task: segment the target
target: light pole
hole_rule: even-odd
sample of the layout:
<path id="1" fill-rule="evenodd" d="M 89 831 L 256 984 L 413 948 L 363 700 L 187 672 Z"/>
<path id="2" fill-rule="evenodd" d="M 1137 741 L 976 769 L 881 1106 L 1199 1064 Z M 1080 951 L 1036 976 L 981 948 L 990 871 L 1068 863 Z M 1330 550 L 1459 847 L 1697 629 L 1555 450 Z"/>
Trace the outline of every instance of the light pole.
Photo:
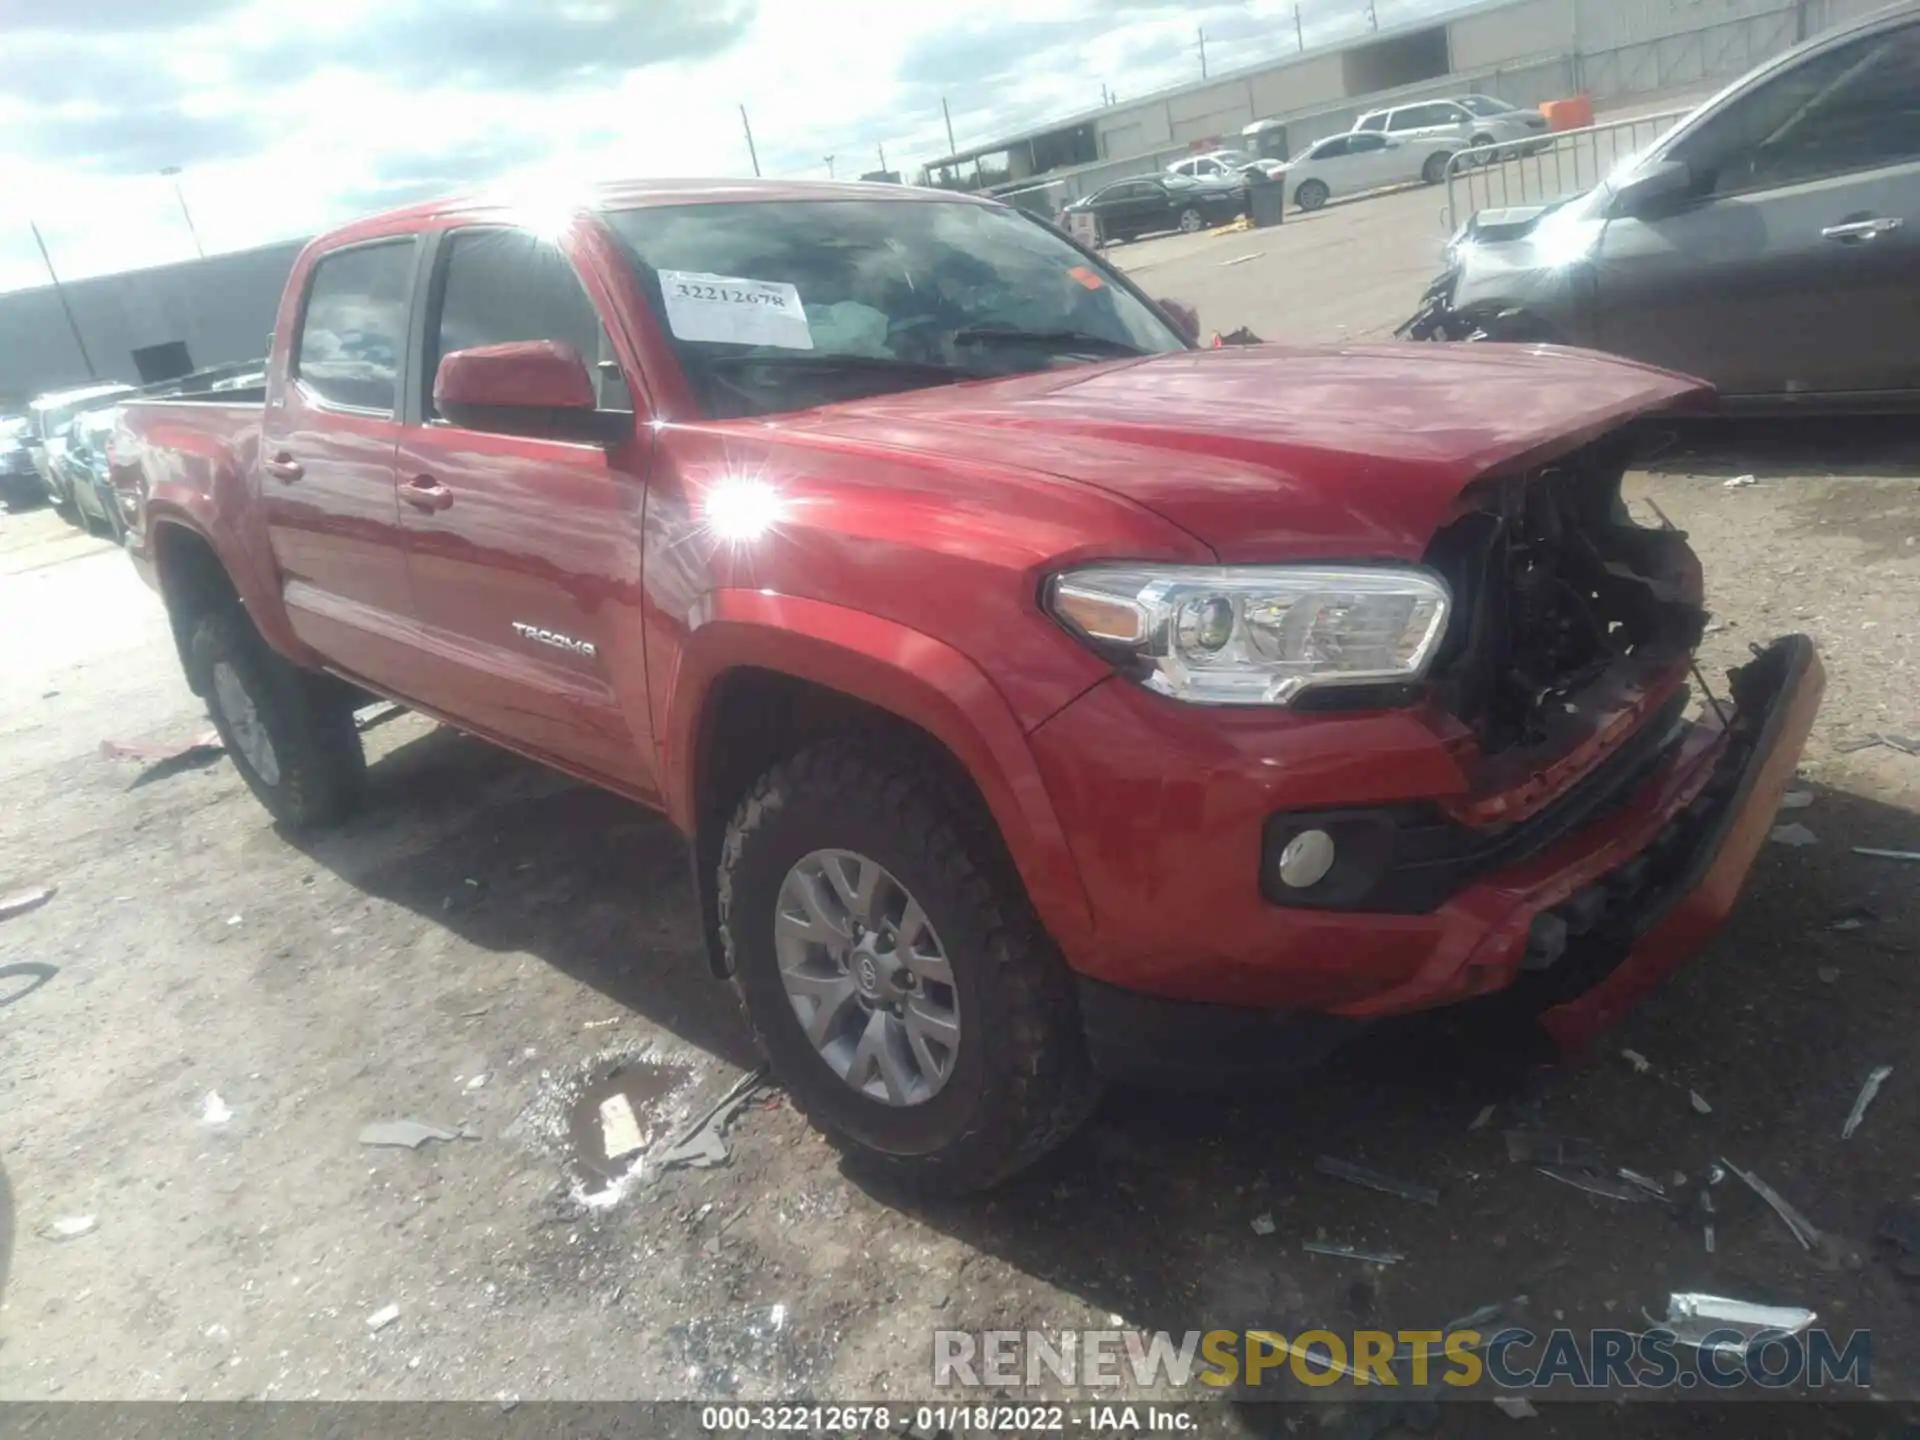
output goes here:
<path id="1" fill-rule="evenodd" d="M 77 319 L 67 299 L 66 293 L 52 262 L 51 257 L 36 223 L 30 220 L 29 225 L 41 255 L 54 290 L 90 379 L 97 378 L 97 373 L 85 345 Z"/>
<path id="2" fill-rule="evenodd" d="M 742 103 L 739 107 L 751 160 L 756 178 L 762 176 L 750 124 L 745 106 Z"/>
<path id="3" fill-rule="evenodd" d="M 200 258 L 205 258 L 205 252 L 195 227 L 178 177 L 183 173 L 180 166 L 171 166 L 160 169 L 160 175 L 171 180 L 174 192 L 197 253 Z"/>

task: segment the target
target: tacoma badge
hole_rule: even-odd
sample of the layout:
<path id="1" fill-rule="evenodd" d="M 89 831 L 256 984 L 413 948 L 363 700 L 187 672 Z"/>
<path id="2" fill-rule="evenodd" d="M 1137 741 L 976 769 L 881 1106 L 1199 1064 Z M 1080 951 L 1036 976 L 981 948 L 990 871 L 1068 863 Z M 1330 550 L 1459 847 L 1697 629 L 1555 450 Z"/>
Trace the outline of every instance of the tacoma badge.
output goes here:
<path id="1" fill-rule="evenodd" d="M 583 641 L 546 629 L 521 622 L 511 622 L 513 629 L 523 638 L 587 658 L 594 658 L 597 654 L 596 646 L 590 642 Z"/>

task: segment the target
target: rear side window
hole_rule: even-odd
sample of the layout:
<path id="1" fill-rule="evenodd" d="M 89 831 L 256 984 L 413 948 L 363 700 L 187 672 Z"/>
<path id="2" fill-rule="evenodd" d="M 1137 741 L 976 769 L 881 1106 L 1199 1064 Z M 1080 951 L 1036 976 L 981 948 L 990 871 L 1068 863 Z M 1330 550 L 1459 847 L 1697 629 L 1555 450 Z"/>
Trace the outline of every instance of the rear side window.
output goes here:
<path id="1" fill-rule="evenodd" d="M 1405 131 L 1432 126 L 1458 123 L 1462 115 L 1451 106 L 1444 104 L 1428 104 L 1410 107 L 1394 112 L 1388 127 L 1390 131 Z"/>
<path id="2" fill-rule="evenodd" d="M 437 415 L 431 394 L 441 358 L 453 351 L 512 342 L 545 340 L 567 343 L 579 352 L 595 378 L 599 407 L 630 412 L 632 405 L 611 346 L 592 303 L 566 256 L 554 245 L 518 229 L 487 229 L 454 232 L 441 250 L 439 303 L 429 329 L 423 391 L 426 414 Z"/>
<path id="3" fill-rule="evenodd" d="M 1386 125 L 1388 117 L 1384 111 L 1364 116 L 1355 127 L 1356 131 L 1369 132 L 1375 132 L 1383 130 Z"/>
<path id="4" fill-rule="evenodd" d="M 1316 145 L 1310 153 L 1310 158 L 1318 160 L 1341 156 L 1349 153 L 1350 141 L 1346 135 L 1325 140 Z"/>
<path id="5" fill-rule="evenodd" d="M 397 406 L 398 379 L 404 352 L 416 242 L 410 238 L 353 248 L 322 257 L 313 271 L 294 358 L 293 375 L 317 398 L 331 405 L 392 414 Z"/>

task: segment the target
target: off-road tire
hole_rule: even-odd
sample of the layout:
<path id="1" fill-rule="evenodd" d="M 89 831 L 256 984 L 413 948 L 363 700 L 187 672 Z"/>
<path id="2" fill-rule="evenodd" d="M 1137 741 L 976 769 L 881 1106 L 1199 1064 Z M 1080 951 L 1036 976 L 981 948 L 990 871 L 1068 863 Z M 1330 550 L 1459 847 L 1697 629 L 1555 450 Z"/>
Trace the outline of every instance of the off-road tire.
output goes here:
<path id="1" fill-rule="evenodd" d="M 337 824 L 354 810 L 364 793 L 365 757 L 350 702 L 328 678 L 301 670 L 271 650 L 242 608 L 236 606 L 211 611 L 198 621 L 188 649 L 195 689 L 207 698 L 209 712 L 236 769 L 277 822 L 296 832 Z M 266 781 L 248 761 L 216 696 L 214 669 L 222 662 L 230 666 L 254 705 L 257 719 L 272 745 L 279 772 L 277 782 Z"/>
<path id="2" fill-rule="evenodd" d="M 983 823 L 937 766 L 910 754 L 843 737 L 800 752 L 763 775 L 738 806 L 724 837 L 717 881 L 720 936 L 736 993 L 758 1044 L 801 1111 L 855 1164 L 905 1187 L 948 1194 L 982 1191 L 1038 1159 L 1069 1136 L 1091 1112 L 1101 1089 L 1086 1057 L 1071 977 Z M 840 847 L 868 856 L 894 874 L 927 911 L 953 967 L 962 1026 L 955 1068 L 938 1094 L 918 1105 L 893 1107 L 857 1092 L 829 1068 L 805 1036 L 780 977 L 774 942 L 775 901 L 789 868 L 809 852 Z"/>
<path id="3" fill-rule="evenodd" d="M 1330 189 L 1325 183 L 1317 180 L 1310 180 L 1300 184 L 1295 197 L 1296 203 L 1301 210 L 1309 212 L 1318 211 L 1326 205 L 1330 197 Z"/>

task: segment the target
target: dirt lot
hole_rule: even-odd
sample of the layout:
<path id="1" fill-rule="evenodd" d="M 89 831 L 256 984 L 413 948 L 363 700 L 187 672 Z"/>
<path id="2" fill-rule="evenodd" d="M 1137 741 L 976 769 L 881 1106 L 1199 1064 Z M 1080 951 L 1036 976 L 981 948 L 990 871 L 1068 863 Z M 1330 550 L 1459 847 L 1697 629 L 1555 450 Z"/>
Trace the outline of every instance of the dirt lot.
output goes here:
<path id="1" fill-rule="evenodd" d="M 1851 845 L 1920 849 L 1920 755 L 1845 746 L 1874 732 L 1920 733 L 1920 443 L 1898 427 L 1800 427 L 1698 432 L 1630 488 L 1695 536 L 1719 620 L 1702 660 L 1715 683 L 1751 642 L 1799 629 L 1820 642 L 1831 686 L 1804 768 L 1810 848 L 1769 847 L 1731 924 L 1715 944 L 1583 1063 L 1543 1071 L 1430 1024 L 1368 1039 L 1288 1089 L 1190 1100 L 1113 1093 L 1094 1123 L 1057 1156 L 990 1199 L 930 1205 L 862 1187 L 776 1094 L 739 1115 L 726 1166 L 655 1174 L 609 1199 L 571 1122 L 578 1098 L 623 1061 L 649 1144 L 673 1139 L 754 1062 L 726 993 L 706 977 L 678 837 L 651 816 L 408 715 L 371 728 L 372 808 L 345 831 L 299 845 L 279 835 L 219 755 L 151 764 L 102 756 L 101 740 L 183 740 L 205 724 L 180 678 L 159 608 L 118 554 L 45 513 L 0 517 L 0 778 L 7 800 L 0 891 L 57 883 L 49 904 L 0 924 L 0 1398 L 335 1398 L 926 1397 L 933 1329 L 1431 1327 L 1496 1301 L 1535 1325 L 1631 1323 L 1687 1288 L 1814 1307 L 1835 1329 L 1872 1328 L 1876 1390 L 1920 1397 L 1913 1295 L 1871 1243 L 1881 1207 L 1917 1191 L 1919 866 L 1853 855 Z M 1735 1181 L 1719 1187 L 1716 1253 L 1705 1253 L 1698 1216 L 1586 1196 L 1509 1161 L 1501 1129 L 1524 1120 L 1599 1143 L 1608 1159 L 1669 1183 L 1723 1156 L 1767 1178 L 1829 1235 L 1810 1252 Z M 1312 313 L 1305 251 L 1233 268 L 1243 315 Z M 1440 1188 L 1437 1209 L 1350 1187 L 1313 1173 L 1326 1152 Z M 1537 1433 L 1649 1434 L 1664 1417 L 1592 1404 L 1534 1421 Z M 468 1132 L 416 1151 L 361 1145 L 363 1125 L 412 1115 Z M 1876 1064 L 1896 1067 L 1858 1136 L 1838 1139 L 1852 1096 Z M 1385 1270 L 1301 1253 L 1314 1237 L 1403 1253 Z M 1338 207 L 1301 231 L 1337 252 Z M 1207 261 L 1259 236 L 1181 242 Z M 1170 250 L 1167 273 L 1184 280 L 1203 262 Z M 1477 1434 L 1485 1418 L 1449 1414 L 1446 1433 Z M 82 1216 L 95 1228 L 62 1241 L 49 1226 Z M 1365 305 L 1348 305 L 1353 334 L 1372 333 Z"/>

